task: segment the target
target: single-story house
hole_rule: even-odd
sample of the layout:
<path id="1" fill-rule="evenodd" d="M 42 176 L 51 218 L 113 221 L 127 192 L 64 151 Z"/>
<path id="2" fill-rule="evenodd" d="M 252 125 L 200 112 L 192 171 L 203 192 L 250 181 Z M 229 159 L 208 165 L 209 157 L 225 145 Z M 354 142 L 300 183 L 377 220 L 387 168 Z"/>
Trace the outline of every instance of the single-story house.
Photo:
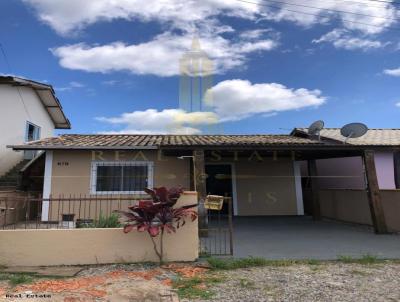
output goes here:
<path id="1" fill-rule="evenodd" d="M 198 192 L 201 200 L 208 194 L 224 195 L 232 198 L 234 216 L 300 215 L 311 214 L 316 220 L 321 218 L 321 209 L 317 160 L 336 158 L 359 157 L 363 159 L 364 173 L 362 179 L 366 179 L 362 188 L 366 198 L 366 206 L 370 220 L 379 234 L 398 227 L 392 220 L 398 216 L 385 220 L 384 210 L 393 213 L 400 213 L 399 202 L 392 201 L 382 202 L 378 185 L 379 165 L 376 169 L 376 160 L 378 152 L 396 152 L 398 145 L 351 144 L 351 138 L 346 145 L 339 139 L 309 137 L 305 131 L 296 128 L 291 135 L 74 135 L 70 134 L 47 138 L 21 145 L 10 146 L 15 150 L 44 150 L 43 169 L 43 204 L 41 208 L 41 221 L 59 220 L 60 212 L 74 213 L 76 217 L 81 217 L 81 212 L 67 203 L 49 204 L 48 200 L 60 197 L 83 196 L 94 198 L 105 196 L 136 198 L 143 196 L 145 187 L 171 186 L 180 186 Z M 302 165 L 308 162 L 308 175 L 302 175 Z M 359 209 L 349 206 L 350 218 Z"/>

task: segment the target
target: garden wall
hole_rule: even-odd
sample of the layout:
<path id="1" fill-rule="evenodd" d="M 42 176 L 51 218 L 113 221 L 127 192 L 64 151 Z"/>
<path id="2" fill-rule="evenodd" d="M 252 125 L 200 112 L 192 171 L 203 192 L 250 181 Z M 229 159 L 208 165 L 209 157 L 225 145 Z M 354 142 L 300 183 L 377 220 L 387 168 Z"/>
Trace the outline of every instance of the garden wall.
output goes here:
<path id="1" fill-rule="evenodd" d="M 147 233 L 141 233 L 134 231 L 125 235 L 121 229 L 70 229 L 66 230 L 50 229 L 36 230 L 0 230 L 0 265 L 13 266 L 39 266 L 97 264 L 154 261 L 159 261 L 154 252 L 152 243 Z M 198 256 L 199 243 L 198 238 L 198 221 L 191 222 L 189 218 L 184 227 L 179 229 L 173 234 L 166 234 L 164 238 L 164 255 L 165 261 L 194 261 Z M 197 203 L 197 192 L 185 192 L 179 200 L 177 206 Z"/>
<path id="2" fill-rule="evenodd" d="M 365 190 L 345 189 L 329 189 L 325 190 L 320 190 L 319 195 L 320 193 L 321 212 L 322 216 L 339 220 L 361 224 L 372 225 L 372 221 L 368 201 L 367 193 Z M 399 232 L 400 230 L 400 190 L 380 190 L 381 198 L 385 217 L 387 225 L 390 231 Z"/>

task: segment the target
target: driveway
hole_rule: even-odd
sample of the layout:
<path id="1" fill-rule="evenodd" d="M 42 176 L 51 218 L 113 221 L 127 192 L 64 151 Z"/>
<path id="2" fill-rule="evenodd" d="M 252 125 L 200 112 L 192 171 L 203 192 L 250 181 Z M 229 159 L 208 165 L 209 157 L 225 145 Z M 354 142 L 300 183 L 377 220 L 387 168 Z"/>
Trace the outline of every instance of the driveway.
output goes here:
<path id="1" fill-rule="evenodd" d="M 382 258 L 400 258 L 400 235 L 375 235 L 369 227 L 324 220 L 322 221 L 314 222 L 311 217 L 304 216 L 286 217 L 234 217 L 234 257 L 240 257 L 255 256 L 273 259 L 313 259 L 330 260 L 337 259 L 338 255 L 344 255 L 348 256 L 359 257 L 366 254 L 370 254 Z"/>

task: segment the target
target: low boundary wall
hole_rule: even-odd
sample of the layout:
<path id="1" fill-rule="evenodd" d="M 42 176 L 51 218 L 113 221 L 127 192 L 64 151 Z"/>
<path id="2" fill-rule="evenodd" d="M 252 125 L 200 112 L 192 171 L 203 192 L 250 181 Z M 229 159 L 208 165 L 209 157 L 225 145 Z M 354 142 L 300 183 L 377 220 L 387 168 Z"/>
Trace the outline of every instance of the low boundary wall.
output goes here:
<path id="1" fill-rule="evenodd" d="M 51 229 L 29 230 L 0 230 L 0 264 L 8 266 L 38 266 L 94 264 L 159 261 L 153 249 L 153 245 L 147 232 L 140 233 L 135 230 L 125 235 L 121 228 L 116 229 L 71 229 L 65 230 Z M 178 229 L 176 233 L 164 235 L 164 261 L 193 261 L 198 258 L 199 241 L 198 236 L 198 221 L 191 222 L 189 217 L 184 227 Z M 177 206 L 197 203 L 197 192 L 185 192 L 179 200 Z"/>
<path id="2" fill-rule="evenodd" d="M 365 190 L 345 189 L 326 189 L 319 192 L 320 195 L 321 211 L 322 216 L 343 221 L 368 225 L 372 225 L 372 221 L 368 201 L 367 193 Z M 399 232 L 400 230 L 400 190 L 380 190 L 382 203 L 385 217 L 387 225 L 390 231 Z"/>

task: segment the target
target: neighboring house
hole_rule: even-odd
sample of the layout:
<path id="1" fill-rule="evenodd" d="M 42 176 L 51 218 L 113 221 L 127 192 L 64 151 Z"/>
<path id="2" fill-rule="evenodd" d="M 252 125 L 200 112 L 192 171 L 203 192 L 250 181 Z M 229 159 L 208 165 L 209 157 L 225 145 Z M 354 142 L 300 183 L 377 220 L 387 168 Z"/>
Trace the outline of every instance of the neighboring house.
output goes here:
<path id="1" fill-rule="evenodd" d="M 14 152 L 5 146 L 10 145 L 21 144 L 54 135 L 54 129 L 70 129 L 70 123 L 64 114 L 60 103 L 56 96 L 52 86 L 46 84 L 11 76 L 0 76 L 0 101 L 2 110 L 0 112 L 0 127 L 2 131 L 0 138 L 0 177 L 4 175 L 11 170 L 17 172 L 13 167 L 22 168 L 21 162 L 30 160 L 34 157 L 36 153 L 32 151 L 20 152 Z M 15 184 L 13 178 L 8 174 L 3 183 L 5 186 Z"/>

